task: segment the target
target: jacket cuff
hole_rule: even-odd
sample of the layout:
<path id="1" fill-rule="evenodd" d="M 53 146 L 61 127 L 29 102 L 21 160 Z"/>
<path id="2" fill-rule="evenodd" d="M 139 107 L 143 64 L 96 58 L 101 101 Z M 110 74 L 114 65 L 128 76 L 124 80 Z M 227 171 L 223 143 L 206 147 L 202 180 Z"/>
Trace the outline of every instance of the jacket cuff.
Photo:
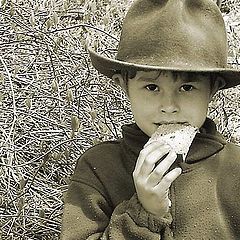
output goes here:
<path id="1" fill-rule="evenodd" d="M 158 233 L 162 232 L 165 228 L 170 226 L 172 222 L 172 217 L 170 213 L 168 213 L 163 217 L 158 217 L 146 211 L 143 207 L 139 201 L 136 192 L 129 201 L 129 205 L 127 211 L 127 212 L 137 225 L 141 227 L 145 227 L 149 229 L 149 230 L 153 232 Z"/>

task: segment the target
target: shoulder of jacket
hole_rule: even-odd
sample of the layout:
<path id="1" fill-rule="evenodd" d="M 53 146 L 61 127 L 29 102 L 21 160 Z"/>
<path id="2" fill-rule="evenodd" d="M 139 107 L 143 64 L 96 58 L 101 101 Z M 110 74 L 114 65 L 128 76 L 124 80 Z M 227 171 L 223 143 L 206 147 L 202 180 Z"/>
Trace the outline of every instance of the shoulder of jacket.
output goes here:
<path id="1" fill-rule="evenodd" d="M 222 152 L 223 153 L 222 157 L 223 161 L 223 163 L 225 166 L 228 165 L 232 166 L 234 165 L 238 166 L 239 165 L 240 155 L 240 146 L 236 145 L 236 144 L 229 142 L 227 142 Z M 226 161 L 227 160 L 229 161 Z M 237 168 L 238 170 L 238 167 Z"/>
<path id="2" fill-rule="evenodd" d="M 95 157 L 93 156 L 99 157 L 99 155 L 107 155 L 116 154 L 120 149 L 120 145 L 122 141 L 122 139 L 117 139 L 119 140 L 110 141 L 106 141 L 95 145 L 86 150 L 82 155 L 81 158 L 83 157 L 90 158 Z"/>
<path id="3" fill-rule="evenodd" d="M 235 144 L 236 143 L 228 142 L 225 147 L 226 148 L 230 151 L 239 152 L 240 152 L 240 146 Z"/>

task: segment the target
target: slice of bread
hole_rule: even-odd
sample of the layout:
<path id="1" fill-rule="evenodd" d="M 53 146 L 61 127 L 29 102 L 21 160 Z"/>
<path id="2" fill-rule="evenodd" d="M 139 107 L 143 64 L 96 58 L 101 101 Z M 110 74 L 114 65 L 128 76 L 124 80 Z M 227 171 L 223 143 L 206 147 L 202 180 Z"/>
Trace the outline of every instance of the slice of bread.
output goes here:
<path id="1" fill-rule="evenodd" d="M 177 154 L 181 154 L 184 162 L 185 160 L 187 155 L 190 147 L 195 136 L 198 131 L 198 128 L 192 126 L 187 124 L 169 123 L 171 124 L 163 124 L 159 126 L 156 132 L 152 135 L 147 144 L 154 141 L 159 141 L 168 144 Z"/>

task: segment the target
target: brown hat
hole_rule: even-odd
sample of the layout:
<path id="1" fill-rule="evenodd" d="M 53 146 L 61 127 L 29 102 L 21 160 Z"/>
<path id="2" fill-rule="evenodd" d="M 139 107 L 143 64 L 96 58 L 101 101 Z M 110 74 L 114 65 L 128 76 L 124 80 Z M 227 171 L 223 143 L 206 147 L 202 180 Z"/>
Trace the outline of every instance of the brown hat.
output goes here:
<path id="1" fill-rule="evenodd" d="M 211 0 L 136 0 L 129 10 L 124 21 L 116 59 L 112 59 L 101 55 L 90 49 L 89 50 L 93 66 L 100 72 L 110 78 L 115 74 L 123 70 L 143 70 L 147 71 L 156 70 L 162 70 L 213 73 L 217 73 L 226 81 L 225 89 L 240 84 L 240 70 L 234 69 L 227 66 L 227 39 L 224 21 L 218 6 Z"/>

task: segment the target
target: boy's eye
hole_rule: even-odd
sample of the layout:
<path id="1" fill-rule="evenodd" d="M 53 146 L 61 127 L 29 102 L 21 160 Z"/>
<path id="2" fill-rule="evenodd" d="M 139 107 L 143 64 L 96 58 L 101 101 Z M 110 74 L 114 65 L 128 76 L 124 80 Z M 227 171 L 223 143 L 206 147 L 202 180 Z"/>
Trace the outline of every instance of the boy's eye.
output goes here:
<path id="1" fill-rule="evenodd" d="M 189 84 L 184 84 L 186 85 L 182 85 L 180 89 L 180 91 L 189 92 L 187 91 L 192 91 L 194 87 L 193 86 Z"/>
<path id="2" fill-rule="evenodd" d="M 159 87 L 157 85 L 153 84 L 150 84 L 145 87 L 145 88 L 150 91 L 159 91 Z"/>

